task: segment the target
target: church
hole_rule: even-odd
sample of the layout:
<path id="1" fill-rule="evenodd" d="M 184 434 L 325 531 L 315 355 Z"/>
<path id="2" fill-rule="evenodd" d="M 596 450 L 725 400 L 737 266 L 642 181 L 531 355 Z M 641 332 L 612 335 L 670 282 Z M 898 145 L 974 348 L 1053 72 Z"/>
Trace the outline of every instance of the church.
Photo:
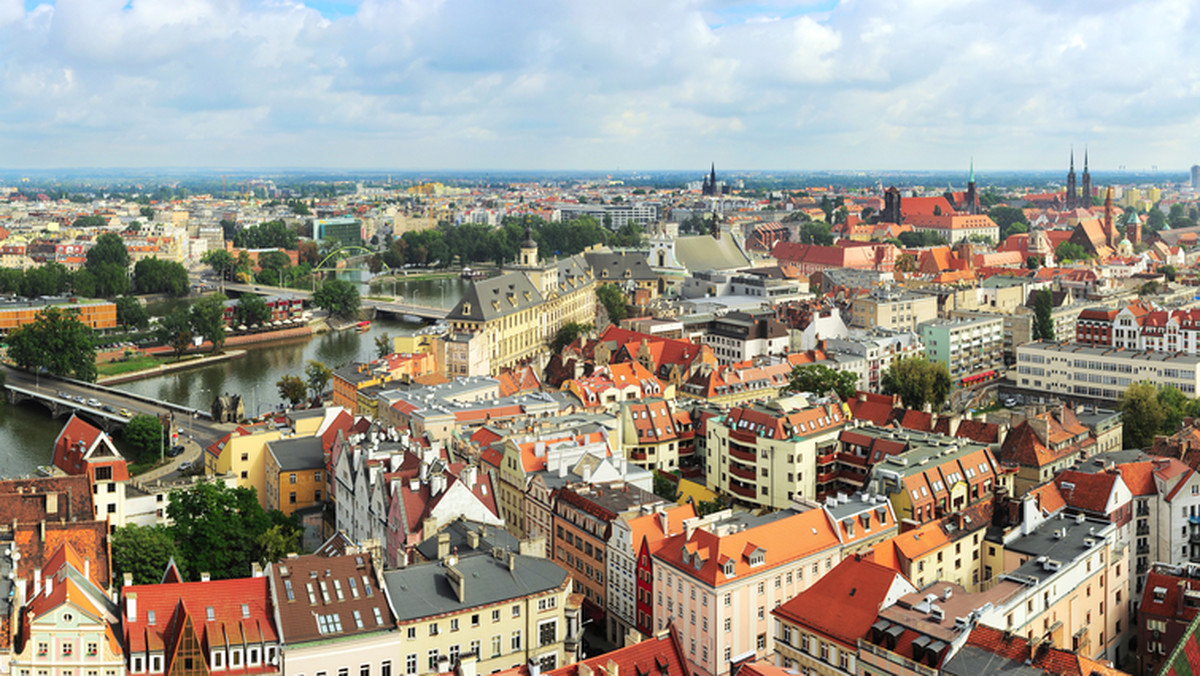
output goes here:
<path id="1" fill-rule="evenodd" d="M 500 276 L 475 281 L 446 317 L 452 332 L 469 337 L 470 342 L 481 341 L 478 349 L 484 353 L 491 372 L 526 363 L 541 363 L 549 344 L 561 327 L 570 322 L 586 324 L 594 323 L 596 314 L 595 276 L 582 254 L 558 260 L 541 261 L 531 229 L 527 228 L 516 265 L 508 266 Z"/>

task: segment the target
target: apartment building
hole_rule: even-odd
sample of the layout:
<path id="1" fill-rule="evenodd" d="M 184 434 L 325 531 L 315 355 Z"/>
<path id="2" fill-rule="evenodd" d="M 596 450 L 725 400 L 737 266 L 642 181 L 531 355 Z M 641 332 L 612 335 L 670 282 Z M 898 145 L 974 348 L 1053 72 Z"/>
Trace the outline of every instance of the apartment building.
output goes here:
<path id="1" fill-rule="evenodd" d="M 1147 572 L 1145 589 L 1141 596 L 1138 614 L 1138 656 L 1139 674 L 1159 674 L 1167 658 L 1188 632 L 1190 626 L 1200 610 L 1200 566 L 1189 564 L 1180 566 L 1161 563 L 1157 563 Z"/>
<path id="2" fill-rule="evenodd" d="M 918 330 L 926 355 L 929 359 L 946 365 L 954 385 L 969 385 L 994 378 L 1003 367 L 1003 318 L 995 316 L 982 316 L 977 318 L 935 319 L 919 324 Z"/>
<path id="3" fill-rule="evenodd" d="M 837 446 L 837 434 L 846 424 L 847 414 L 840 403 L 810 404 L 807 399 L 798 396 L 775 399 L 765 404 L 751 404 L 734 407 L 726 414 L 710 418 L 705 422 L 707 482 L 709 488 L 730 495 L 740 503 L 750 506 L 780 509 L 788 507 L 794 498 L 816 498 L 819 483 L 830 478 L 821 474 L 821 468 L 831 466 Z"/>
<path id="4" fill-rule="evenodd" d="M 577 661 L 581 630 L 578 607 L 570 604 L 572 581 L 565 570 L 552 561 L 496 549 L 496 553 L 457 557 L 383 572 L 386 592 L 396 615 L 400 641 L 392 643 L 392 653 L 404 663 L 394 665 L 392 673 L 407 676 L 446 673 L 461 655 L 478 654 L 477 673 L 488 673 L 532 663 L 546 671 Z"/>
<path id="5" fill-rule="evenodd" d="M 921 323 L 936 319 L 938 315 L 937 297 L 926 294 L 921 294 L 893 287 L 874 286 L 867 295 L 855 298 L 851 306 L 851 326 L 863 328 L 881 328 L 896 332 L 914 332 Z"/>
<path id="6" fill-rule="evenodd" d="M 728 364 L 746 361 L 761 356 L 787 354 L 789 339 L 787 328 L 772 317 L 759 317 L 741 312 L 732 312 L 708 322 L 703 338 L 703 344 L 711 347 L 719 363 Z"/>
<path id="7" fill-rule="evenodd" d="M 55 298 L 47 297 L 16 302 L 0 303 L 0 335 L 6 335 L 14 330 L 32 322 L 45 310 L 52 307 L 62 312 L 73 315 L 83 324 L 95 330 L 113 329 L 117 327 L 115 303 L 110 301 L 80 301 L 63 297 Z"/>
<path id="8" fill-rule="evenodd" d="M 1017 348 L 1018 387 L 1029 393 L 1041 397 L 1057 397 L 1070 400 L 1117 402 L 1131 384 L 1146 381 L 1158 387 L 1173 385 L 1189 397 L 1195 396 L 1200 385 L 1200 356 L 1156 351 L 1140 351 L 1109 347 L 1105 348 L 1084 345 L 1035 342 Z"/>
<path id="9" fill-rule="evenodd" d="M 827 339 L 825 344 L 839 370 L 849 370 L 858 376 L 858 390 L 870 392 L 882 392 L 881 378 L 896 360 L 908 357 L 918 357 L 924 355 L 924 346 L 917 334 L 911 330 L 895 331 L 883 328 L 875 328 L 864 331 L 855 331 L 845 337 Z"/>
<path id="10" fill-rule="evenodd" d="M 1031 405 L 1010 418 L 1012 426 L 999 450 L 999 460 L 1017 468 L 1014 480 L 1015 495 L 1021 495 L 1035 486 L 1050 480 L 1061 471 L 1094 454 L 1097 445 L 1095 436 L 1077 417 L 1072 407 L 1065 405 L 1050 407 Z"/>
<path id="11" fill-rule="evenodd" d="M 991 577 L 991 573 L 984 570 L 980 555 L 983 540 L 992 521 L 993 503 L 987 500 L 964 510 L 906 531 L 876 545 L 872 552 L 874 561 L 903 575 L 920 589 L 935 582 L 951 582 L 971 592 L 980 591 L 982 583 Z"/>
<path id="12" fill-rule="evenodd" d="M 631 631 L 638 632 L 647 637 L 655 634 L 653 617 L 652 574 L 649 558 L 661 541 L 683 531 L 683 521 L 696 517 L 696 511 L 691 503 L 672 506 L 657 506 L 652 510 L 640 510 L 639 515 L 613 520 L 606 550 L 606 635 L 611 643 L 620 644 Z"/>
<path id="13" fill-rule="evenodd" d="M 768 612 L 808 588 L 841 561 L 841 544 L 825 513 L 819 509 L 800 512 L 782 510 L 758 517 L 746 513 L 734 515 L 726 511 L 684 522 L 684 532 L 664 540 L 652 557 L 655 629 L 665 628 L 670 621 L 679 633 L 694 675 L 711 676 L 725 673 L 733 656 L 757 660 L 773 653 L 775 634 Z"/>
<path id="14" fill-rule="evenodd" d="M 618 419 L 618 430 L 626 457 L 632 462 L 643 468 L 670 472 L 679 469 L 682 463 L 693 458 L 695 432 L 690 414 L 687 410 L 678 408 L 673 400 L 658 398 L 641 398 L 643 399 L 622 401 Z"/>

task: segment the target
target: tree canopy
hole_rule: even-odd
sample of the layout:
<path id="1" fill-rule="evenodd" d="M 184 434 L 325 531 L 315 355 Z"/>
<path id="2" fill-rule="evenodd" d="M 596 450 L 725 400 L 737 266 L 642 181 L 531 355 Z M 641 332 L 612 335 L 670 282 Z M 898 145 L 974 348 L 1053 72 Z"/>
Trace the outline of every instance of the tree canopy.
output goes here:
<path id="1" fill-rule="evenodd" d="M 332 376 L 332 370 L 323 363 L 315 360 L 309 360 L 305 369 L 306 384 L 314 399 L 320 398 L 323 394 Z"/>
<path id="2" fill-rule="evenodd" d="M 1034 318 L 1032 330 L 1034 340 L 1042 340 L 1053 341 L 1057 338 L 1052 315 L 1053 306 L 1052 299 L 1052 292 L 1048 289 L 1044 289 L 1034 292 Z"/>
<path id="3" fill-rule="evenodd" d="M 192 305 L 190 311 L 190 323 L 194 334 L 202 337 L 211 343 L 213 353 L 220 352 L 225 342 L 226 336 L 224 314 L 226 297 L 219 293 L 205 296 Z"/>
<path id="4" fill-rule="evenodd" d="M 239 299 L 235 308 L 235 319 L 238 324 L 249 326 L 263 323 L 269 320 L 271 316 L 271 311 L 263 297 L 256 294 L 243 294 Z"/>
<path id="5" fill-rule="evenodd" d="M 1123 448 L 1142 449 L 1152 445 L 1155 434 L 1159 433 L 1166 418 L 1164 410 L 1160 404 L 1155 386 L 1147 382 L 1131 384 L 1122 396 L 1120 403 L 1123 428 Z"/>
<path id="6" fill-rule="evenodd" d="M 234 237 L 234 244 L 237 248 L 246 249 L 278 248 L 285 249 L 296 249 L 299 238 L 298 233 L 281 221 L 276 220 L 264 222 L 256 226 L 249 226 L 237 231 Z"/>
<path id="7" fill-rule="evenodd" d="M 113 579 L 121 579 L 125 573 L 131 573 L 135 585 L 155 584 L 161 582 L 166 567 L 173 557 L 179 561 L 179 555 L 172 532 L 167 526 L 159 525 L 145 526 L 132 523 L 118 528 L 113 533 L 111 540 Z"/>
<path id="8" fill-rule="evenodd" d="M 43 369 L 55 375 L 72 377 L 86 381 L 94 381 L 98 375 L 95 363 L 94 331 L 79 320 L 76 312 L 63 310 L 56 307 L 47 307 L 37 314 L 33 321 L 11 332 L 7 338 L 8 355 L 17 365 L 36 370 Z"/>
<path id="9" fill-rule="evenodd" d="M 844 400 L 848 400 L 854 397 L 857 390 L 858 377 L 852 372 L 833 369 L 823 364 L 795 365 L 789 377 L 789 383 L 781 389 L 781 394 L 792 393 L 810 393 L 821 397 L 832 391 Z"/>
<path id="10" fill-rule="evenodd" d="M 345 280 L 331 279 L 322 284 L 312 296 L 312 303 L 336 316 L 349 317 L 356 315 L 360 305 L 360 298 L 357 286 Z"/>
<path id="11" fill-rule="evenodd" d="M 297 376 L 290 374 L 285 374 L 277 381 L 276 385 L 282 398 L 287 399 L 293 407 L 304 401 L 307 390 L 306 382 Z"/>
<path id="12" fill-rule="evenodd" d="M 942 408 L 952 388 L 952 382 L 946 364 L 939 362 L 934 362 L 922 357 L 907 357 L 895 360 L 882 377 L 881 382 L 885 394 L 899 394 L 905 407 L 921 411 L 928 403 L 936 413 Z"/>
<path id="13" fill-rule="evenodd" d="M 183 265 L 177 262 L 152 257 L 138 261 L 134 267 L 134 282 L 138 290 L 143 293 L 163 293 L 178 297 L 186 295 L 189 289 L 189 282 L 187 272 Z"/>
<path id="14" fill-rule="evenodd" d="M 601 284 L 595 291 L 597 299 L 601 302 L 605 309 L 609 319 L 614 324 L 618 323 L 626 317 L 627 313 L 625 295 L 618 287 L 612 284 Z"/>
<path id="15" fill-rule="evenodd" d="M 135 297 L 124 295 L 115 299 L 117 322 L 127 329 L 135 328 L 144 329 L 148 326 L 149 314 L 144 305 Z"/>
<path id="16" fill-rule="evenodd" d="M 150 461 L 159 456 L 164 450 L 166 432 L 162 423 L 157 417 L 145 414 L 137 414 L 130 419 L 122 429 L 121 433 L 124 440 L 138 452 L 137 458 L 140 463 Z"/>
<path id="17" fill-rule="evenodd" d="M 574 322 L 567 322 L 557 331 L 551 344 L 551 351 L 554 353 L 561 351 L 564 347 L 575 341 L 579 336 L 587 334 L 593 329 L 592 325 L 584 323 Z"/>
<path id="18" fill-rule="evenodd" d="M 1063 241 L 1055 248 L 1055 258 L 1060 261 L 1068 261 L 1083 260 L 1091 257 L 1081 245 L 1068 241 Z"/>
<path id="19" fill-rule="evenodd" d="M 173 349 L 177 358 L 180 358 L 192 343 L 193 335 L 192 324 L 190 314 L 186 308 L 179 308 L 158 320 L 158 324 L 155 332 L 157 340 Z"/>
<path id="20" fill-rule="evenodd" d="M 215 580 L 250 576 L 251 563 L 263 561 L 264 551 L 259 541 L 261 537 L 272 525 L 271 519 L 260 506 L 254 489 L 244 487 L 230 488 L 220 482 L 201 482 L 184 489 L 171 491 L 168 513 L 173 522 L 172 530 L 180 555 L 177 560 L 185 579 L 198 579 L 200 572 L 208 572 Z"/>

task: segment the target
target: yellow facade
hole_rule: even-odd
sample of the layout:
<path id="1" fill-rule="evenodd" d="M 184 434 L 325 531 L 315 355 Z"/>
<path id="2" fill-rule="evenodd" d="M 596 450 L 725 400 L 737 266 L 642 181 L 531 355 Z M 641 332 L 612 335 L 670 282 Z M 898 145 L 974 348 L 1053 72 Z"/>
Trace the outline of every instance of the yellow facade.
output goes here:
<path id="1" fill-rule="evenodd" d="M 324 466 L 283 472 L 268 453 L 266 475 L 268 482 L 265 510 L 277 509 L 289 516 L 296 510 L 319 503 L 328 497 L 326 486 L 326 472 Z"/>
<path id="2" fill-rule="evenodd" d="M 98 330 L 116 328 L 116 304 L 112 302 L 85 302 L 83 303 L 66 303 L 54 305 L 12 306 L 0 308 L 0 334 L 5 334 L 34 321 L 39 314 L 48 307 L 54 307 L 75 314 L 83 324 Z"/>
<path id="3" fill-rule="evenodd" d="M 255 488 L 260 505 L 267 509 L 266 480 L 267 452 L 266 443 L 282 438 L 281 431 L 252 427 L 249 434 L 239 435 L 235 430 L 223 448 L 217 449 L 210 447 L 205 456 L 206 473 L 212 475 L 233 475 L 237 487 Z"/>

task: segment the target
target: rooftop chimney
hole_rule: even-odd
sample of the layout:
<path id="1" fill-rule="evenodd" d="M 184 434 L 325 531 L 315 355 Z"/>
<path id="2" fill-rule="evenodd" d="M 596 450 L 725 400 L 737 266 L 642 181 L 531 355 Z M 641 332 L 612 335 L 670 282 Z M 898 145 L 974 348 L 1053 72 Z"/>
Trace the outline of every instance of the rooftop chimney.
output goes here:
<path id="1" fill-rule="evenodd" d="M 437 556 L 438 560 L 445 560 L 449 554 L 450 542 L 450 535 L 446 532 L 437 533 Z"/>
<path id="2" fill-rule="evenodd" d="M 132 623 L 137 621 L 137 593 L 129 593 L 125 595 L 126 611 L 126 622 Z"/>
<path id="3" fill-rule="evenodd" d="M 207 582 L 211 580 L 211 576 L 209 572 L 200 572 L 200 582 Z"/>

